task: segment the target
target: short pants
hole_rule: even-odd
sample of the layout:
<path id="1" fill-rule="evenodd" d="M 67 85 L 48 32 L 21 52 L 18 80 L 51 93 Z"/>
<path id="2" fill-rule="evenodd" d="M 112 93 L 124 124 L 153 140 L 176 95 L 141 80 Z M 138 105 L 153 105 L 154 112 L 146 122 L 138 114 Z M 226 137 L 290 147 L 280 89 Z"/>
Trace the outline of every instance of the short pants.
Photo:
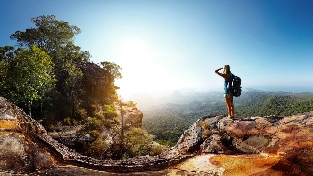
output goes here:
<path id="1" fill-rule="evenodd" d="M 224 93 L 224 98 L 231 98 L 232 96 L 232 94 L 230 93 Z"/>

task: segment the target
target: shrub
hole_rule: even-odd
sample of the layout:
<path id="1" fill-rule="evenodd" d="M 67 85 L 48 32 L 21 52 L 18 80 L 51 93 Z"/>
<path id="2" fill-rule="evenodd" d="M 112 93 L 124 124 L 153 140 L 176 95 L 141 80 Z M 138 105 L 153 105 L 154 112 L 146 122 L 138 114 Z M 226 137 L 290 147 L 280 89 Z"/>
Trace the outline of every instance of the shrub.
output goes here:
<path id="1" fill-rule="evenodd" d="M 136 103 L 133 102 L 133 101 L 129 101 L 126 103 L 128 107 L 136 107 Z"/>
<path id="2" fill-rule="evenodd" d="M 64 119 L 64 124 L 67 125 L 71 126 L 72 125 L 77 125 L 77 123 L 78 123 L 76 119 L 69 117 L 68 117 Z"/>
<path id="3" fill-rule="evenodd" d="M 89 108 L 90 114 L 94 115 L 95 113 L 99 111 L 99 109 L 98 105 L 94 104 L 90 105 Z"/>
<path id="4" fill-rule="evenodd" d="M 102 138 L 100 137 L 95 140 L 95 141 L 91 143 L 87 149 L 87 153 L 90 155 L 99 159 L 105 159 L 107 156 L 107 152 L 109 148 L 110 145 L 106 143 L 106 141 Z"/>
<path id="5" fill-rule="evenodd" d="M 105 118 L 110 119 L 114 119 L 112 118 L 117 117 L 118 114 L 117 113 L 116 108 L 114 104 L 109 104 L 111 105 L 105 105 L 103 106 L 103 110 Z"/>
<path id="6" fill-rule="evenodd" d="M 113 122 L 115 125 L 119 125 L 120 123 L 120 119 L 118 117 L 114 117 Z"/>
<path id="7" fill-rule="evenodd" d="M 150 152 L 152 148 L 151 147 L 153 136 L 149 134 L 148 133 L 147 131 L 141 128 L 130 128 L 130 130 L 125 133 L 125 139 L 124 139 L 126 151 L 126 155 L 129 157 L 133 157 L 137 156 L 148 155 Z"/>
<path id="8" fill-rule="evenodd" d="M 160 145 L 156 144 L 158 145 L 152 145 L 152 147 L 151 151 L 149 155 L 153 156 L 158 155 L 165 151 L 169 149 L 169 147 L 164 145 Z"/>
<path id="9" fill-rule="evenodd" d="M 99 111 L 97 112 L 96 113 L 95 111 L 94 116 L 99 119 L 103 119 L 104 118 L 104 114 Z"/>
<path id="10" fill-rule="evenodd" d="M 77 115 L 82 119 L 86 119 L 88 117 L 87 112 L 85 109 L 80 109 L 77 111 Z"/>
<path id="11" fill-rule="evenodd" d="M 103 119 L 101 119 L 93 117 L 94 118 L 88 118 L 87 122 L 86 122 L 84 130 L 86 131 L 90 131 L 94 130 L 103 131 L 104 129 L 104 124 Z"/>

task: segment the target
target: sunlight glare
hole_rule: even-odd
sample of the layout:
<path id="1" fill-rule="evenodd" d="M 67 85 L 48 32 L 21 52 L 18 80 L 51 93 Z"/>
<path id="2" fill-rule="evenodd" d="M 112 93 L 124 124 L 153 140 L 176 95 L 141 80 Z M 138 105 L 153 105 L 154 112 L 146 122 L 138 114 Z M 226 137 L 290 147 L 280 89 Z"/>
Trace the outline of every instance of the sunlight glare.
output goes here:
<path id="1" fill-rule="evenodd" d="M 120 87 L 119 94 L 125 97 L 129 96 L 136 92 L 149 92 L 165 90 L 178 88 L 186 85 L 184 81 L 178 78 L 170 69 L 160 65 L 158 62 L 159 58 L 158 59 L 157 53 L 153 52 L 149 46 L 146 42 L 140 39 L 133 40 L 128 40 L 121 44 L 118 57 L 118 63 L 122 68 L 122 72 L 123 78 L 115 83 Z"/>

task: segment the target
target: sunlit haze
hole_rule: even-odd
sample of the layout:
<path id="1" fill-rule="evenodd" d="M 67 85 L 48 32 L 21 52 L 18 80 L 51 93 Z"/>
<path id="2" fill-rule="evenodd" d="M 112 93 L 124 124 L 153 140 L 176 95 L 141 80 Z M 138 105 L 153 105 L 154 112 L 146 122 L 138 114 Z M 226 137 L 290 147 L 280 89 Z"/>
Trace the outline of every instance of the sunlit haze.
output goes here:
<path id="1" fill-rule="evenodd" d="M 74 42 L 84 50 L 90 52 L 92 56 L 91 61 L 95 63 L 106 61 L 113 62 L 121 66 L 123 78 L 116 81 L 116 85 L 120 87 L 119 93 L 125 100 L 137 92 L 154 92 L 184 88 L 204 91 L 217 90 L 223 90 L 223 83 L 221 78 L 215 74 L 214 70 L 221 67 L 225 64 L 229 64 L 233 73 L 241 77 L 243 88 L 268 89 L 276 90 L 281 89 L 292 91 L 302 90 L 307 91 L 313 90 L 313 58 L 313 1 L 307 0 L 281 0 L 236 0 L 232 1 L 220 0 L 199 0 L 195 1 L 187 0 L 101 0 L 83 1 L 71 0 L 63 1 L 59 0 L 49 1 L 30 0 L 26 1 L 10 0 L 2 0 L 0 13 L 2 17 L 0 21 L 0 46 L 15 45 L 16 41 L 10 40 L 10 35 L 19 30 L 23 31 L 27 28 L 33 26 L 29 19 L 42 15 L 55 15 L 58 20 L 66 21 L 81 28 L 82 32 L 76 36 Z"/>

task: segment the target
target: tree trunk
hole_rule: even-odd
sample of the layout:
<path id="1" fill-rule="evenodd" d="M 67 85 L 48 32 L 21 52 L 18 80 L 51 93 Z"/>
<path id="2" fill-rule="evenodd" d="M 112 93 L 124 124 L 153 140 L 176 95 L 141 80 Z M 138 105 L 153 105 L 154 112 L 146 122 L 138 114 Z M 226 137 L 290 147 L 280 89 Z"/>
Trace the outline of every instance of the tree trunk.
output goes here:
<path id="1" fill-rule="evenodd" d="M 30 101 L 29 106 L 29 115 L 31 118 L 31 109 L 32 101 Z"/>

